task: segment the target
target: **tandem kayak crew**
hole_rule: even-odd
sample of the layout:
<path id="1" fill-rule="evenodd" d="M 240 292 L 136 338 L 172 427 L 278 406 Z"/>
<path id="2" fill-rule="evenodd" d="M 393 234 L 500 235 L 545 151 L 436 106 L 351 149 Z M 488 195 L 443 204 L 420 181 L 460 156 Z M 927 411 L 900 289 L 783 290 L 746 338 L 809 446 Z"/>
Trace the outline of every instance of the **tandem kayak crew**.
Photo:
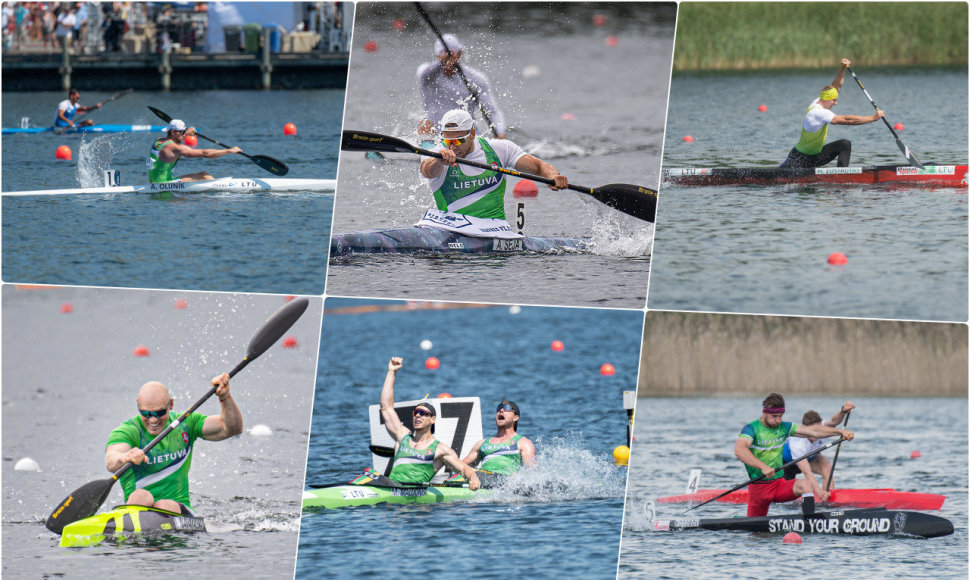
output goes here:
<path id="1" fill-rule="evenodd" d="M 853 432 L 825 426 L 820 424 L 808 426 L 781 421 L 786 409 L 783 395 L 772 393 L 763 401 L 763 412 L 761 417 L 744 426 L 735 442 L 735 455 L 745 466 L 749 477 L 753 479 L 763 475 L 764 479 L 750 484 L 747 517 L 767 516 L 770 504 L 791 501 L 804 494 L 815 493 L 820 501 L 826 501 L 830 494 L 820 488 L 814 478 L 810 480 L 786 480 L 779 469 L 783 464 L 782 458 L 784 442 L 790 437 L 824 437 L 840 436 L 847 440 L 853 440 Z"/>
<path id="2" fill-rule="evenodd" d="M 184 122 L 173 118 L 166 127 L 166 136 L 156 139 L 153 143 L 146 164 L 149 171 L 149 183 L 161 183 L 173 181 L 181 181 L 185 182 L 210 180 L 215 178 L 207 172 L 203 171 L 184 175 L 177 178 L 173 175 L 174 168 L 180 158 L 209 158 L 214 159 L 230 154 L 237 154 L 242 152 L 238 146 L 227 149 L 196 149 L 184 144 L 184 137 L 197 134 L 194 127 L 187 128 Z"/>
<path id="3" fill-rule="evenodd" d="M 788 464 L 794 459 L 817 452 L 793 465 L 786 467 L 783 474 L 786 479 L 793 479 L 800 473 L 804 475 L 806 480 L 815 480 L 813 473 L 821 475 L 823 479 L 822 490 L 834 489 L 834 485 L 830 485 L 832 465 L 826 457 L 819 451 L 824 445 L 824 441 L 815 437 L 788 439 L 784 445 L 782 459 L 784 464 Z M 837 427 L 842 423 L 848 412 L 855 408 L 853 401 L 846 401 L 840 409 L 830 420 L 823 422 L 818 412 L 810 410 L 803 415 L 802 426 L 810 426 L 823 423 L 826 427 Z"/>
<path id="4" fill-rule="evenodd" d="M 209 416 L 193 412 L 146 454 L 141 450 L 179 416 L 172 412 L 174 401 L 165 385 L 157 381 L 148 382 L 140 388 L 136 402 L 139 414 L 123 423 L 111 433 L 106 445 L 105 462 L 107 470 L 113 473 L 129 462 L 135 465 L 120 477 L 126 505 L 138 505 L 158 508 L 178 513 L 192 514 L 188 478 L 195 441 L 200 438 L 210 441 L 219 441 L 243 433 L 243 417 L 229 390 L 229 375 L 225 373 L 212 379 L 221 407 L 220 416 Z"/>
<path id="5" fill-rule="evenodd" d="M 885 116 L 881 109 L 871 116 L 847 115 L 837 115 L 830 110 L 838 103 L 838 97 L 843 85 L 845 71 L 852 63 L 844 57 L 841 61 L 841 67 L 831 85 L 825 86 L 820 92 L 819 97 L 807 108 L 799 141 L 779 168 L 820 167 L 838 158 L 837 167 L 847 167 L 850 161 L 851 143 L 847 138 L 825 144 L 829 124 L 836 125 L 861 125 L 875 122 Z"/>
<path id="6" fill-rule="evenodd" d="M 488 78 L 481 72 L 469 66 L 460 67 L 459 62 L 463 52 L 463 44 L 452 34 L 445 34 L 435 43 L 434 53 L 437 60 L 422 64 L 417 71 L 418 85 L 427 118 L 420 122 L 418 132 L 423 135 L 433 136 L 436 126 L 439 126 L 446 112 L 461 106 L 471 99 L 477 99 L 491 123 L 491 128 L 499 139 L 505 139 L 506 126 L 503 114 L 496 101 Z M 468 81 L 466 85 L 461 72 Z"/>
<path id="7" fill-rule="evenodd" d="M 533 442 L 517 432 L 520 415 L 518 406 L 513 401 L 503 400 L 497 406 L 495 420 L 497 431 L 493 437 L 479 440 L 462 461 L 470 466 L 480 461 L 479 470 L 502 475 L 510 475 L 519 471 L 523 465 L 531 468 L 535 462 L 535 450 Z"/>
<path id="8" fill-rule="evenodd" d="M 403 366 L 403 358 L 393 356 L 388 363 L 388 369 L 380 396 L 380 410 L 387 431 L 396 442 L 391 470 L 388 474 L 388 478 L 398 483 L 429 483 L 442 465 L 448 465 L 451 469 L 464 475 L 469 480 L 469 489 L 476 490 L 480 487 L 480 482 L 474 470 L 462 463 L 456 453 L 448 446 L 434 438 L 433 434 L 436 412 L 430 403 L 420 403 L 412 410 L 414 433 L 403 425 L 394 408 L 394 385 L 396 374 Z"/>
<path id="9" fill-rule="evenodd" d="M 443 158 L 427 158 L 420 163 L 420 173 L 428 180 L 437 208 L 430 209 L 416 225 L 453 231 L 470 236 L 505 238 L 522 237 L 506 222 L 505 203 L 506 180 L 504 173 L 459 165 L 457 158 L 540 175 L 555 181 L 548 188 L 555 190 L 566 188 L 569 182 L 554 166 L 524 152 L 520 147 L 508 140 L 477 137 L 473 119 L 467 111 L 455 108 L 444 115 L 441 122 L 441 143 L 433 150 Z"/>

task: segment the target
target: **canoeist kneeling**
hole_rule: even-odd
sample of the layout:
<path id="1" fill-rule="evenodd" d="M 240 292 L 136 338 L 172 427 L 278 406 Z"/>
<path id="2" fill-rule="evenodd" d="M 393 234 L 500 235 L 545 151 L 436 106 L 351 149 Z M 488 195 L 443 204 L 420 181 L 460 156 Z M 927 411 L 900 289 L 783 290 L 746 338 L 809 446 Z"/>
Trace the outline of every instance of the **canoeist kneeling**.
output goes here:
<path id="1" fill-rule="evenodd" d="M 188 476 L 195 441 L 200 438 L 211 441 L 219 441 L 240 434 L 243 428 L 243 417 L 229 391 L 229 374 L 223 374 L 212 379 L 211 384 L 217 387 L 215 393 L 221 404 L 220 416 L 207 416 L 196 412 L 191 414 L 146 454 L 141 450 L 179 416 L 172 412 L 174 401 L 166 387 L 160 382 L 148 382 L 140 388 L 136 402 L 139 414 L 123 423 L 111 433 L 106 445 L 105 462 L 108 472 L 115 472 L 128 462 L 135 464 L 119 480 L 123 488 L 126 504 L 154 507 L 178 513 L 192 514 L 190 501 Z"/>
<path id="2" fill-rule="evenodd" d="M 800 473 L 804 475 L 806 480 L 814 483 L 815 479 L 814 473 L 821 475 L 823 480 L 821 490 L 835 489 L 831 483 L 832 473 L 832 463 L 819 451 L 824 445 L 824 440 L 814 437 L 806 438 L 789 438 L 784 445 L 782 458 L 783 464 L 788 464 L 797 458 L 807 456 L 806 458 L 785 468 L 784 473 L 785 479 L 794 479 Z M 852 401 L 846 401 L 837 413 L 832 416 L 830 420 L 823 422 L 818 412 L 810 410 L 803 415 L 802 427 L 822 424 L 827 427 L 838 427 L 848 414 L 855 406 Z M 813 485 L 813 491 L 818 492 Z"/>
<path id="3" fill-rule="evenodd" d="M 177 178 L 173 175 L 174 168 L 180 158 L 209 158 L 214 159 L 230 154 L 237 154 L 242 152 L 238 146 L 227 149 L 196 149 L 184 144 L 184 137 L 197 134 L 194 127 L 187 127 L 183 121 L 173 118 L 166 127 L 167 136 L 156 139 L 153 143 L 146 164 L 149 171 L 149 183 L 162 183 L 172 181 L 198 181 L 215 179 L 207 172 L 203 171 L 184 175 Z"/>
<path id="4" fill-rule="evenodd" d="M 535 448 L 533 442 L 517 432 L 518 422 L 520 418 L 519 408 L 513 401 L 500 401 L 496 410 L 495 420 L 497 431 L 495 436 L 479 440 L 462 461 L 470 467 L 480 463 L 479 468 L 486 478 L 493 473 L 501 476 L 514 474 L 520 470 L 522 466 L 531 467 L 535 464 Z"/>
<path id="5" fill-rule="evenodd" d="M 820 92 L 819 98 L 815 99 L 809 107 L 804 118 L 801 136 L 797 144 L 790 152 L 787 158 L 779 167 L 784 168 L 809 167 L 820 167 L 838 158 L 837 167 L 847 167 L 850 161 L 851 143 L 847 138 L 825 144 L 829 124 L 836 125 L 860 125 L 874 122 L 885 116 L 883 111 L 879 110 L 871 116 L 847 115 L 837 115 L 830 110 L 838 103 L 839 92 L 842 88 L 846 70 L 852 63 L 844 57 L 841 61 L 841 68 L 831 85 L 825 86 Z"/>
<path id="6" fill-rule="evenodd" d="M 780 394 L 772 393 L 763 402 L 763 412 L 760 418 L 744 426 L 736 440 L 735 455 L 744 464 L 750 478 L 765 477 L 749 486 L 747 517 L 766 516 L 771 504 L 792 501 L 800 496 L 813 493 L 819 496 L 819 501 L 826 501 L 829 494 L 820 488 L 814 478 L 810 480 L 787 480 L 779 470 L 783 465 L 782 455 L 785 441 L 791 436 L 804 437 L 824 437 L 840 436 L 847 440 L 853 440 L 854 432 L 825 426 L 820 424 L 807 426 L 781 421 L 785 411 L 785 400 Z"/>
<path id="7" fill-rule="evenodd" d="M 456 109 L 446 112 L 441 120 L 441 144 L 435 147 L 434 151 L 441 154 L 442 158 L 427 158 L 420 164 L 420 172 L 430 183 L 437 209 L 430 209 L 416 225 L 458 232 L 469 236 L 503 238 L 521 238 L 506 221 L 505 204 L 506 179 L 503 173 L 460 165 L 455 160 L 464 159 L 539 175 L 555 181 L 548 186 L 553 190 L 566 188 L 569 182 L 554 166 L 526 153 L 517 145 L 506 139 L 489 139 L 477 137 L 473 119 L 467 111 Z"/>
<path id="8" fill-rule="evenodd" d="M 397 372 L 403 368 L 403 358 L 393 356 L 388 363 L 388 369 L 382 389 L 380 399 L 381 414 L 387 431 L 396 442 L 392 464 L 392 468 L 387 477 L 397 483 L 428 483 L 442 466 L 446 465 L 454 471 L 460 473 L 468 479 L 470 490 L 477 490 L 481 485 L 475 470 L 461 462 L 457 454 L 449 447 L 432 436 L 437 413 L 430 403 L 419 403 L 412 412 L 414 429 L 413 433 L 403 425 L 394 408 L 394 384 Z"/>

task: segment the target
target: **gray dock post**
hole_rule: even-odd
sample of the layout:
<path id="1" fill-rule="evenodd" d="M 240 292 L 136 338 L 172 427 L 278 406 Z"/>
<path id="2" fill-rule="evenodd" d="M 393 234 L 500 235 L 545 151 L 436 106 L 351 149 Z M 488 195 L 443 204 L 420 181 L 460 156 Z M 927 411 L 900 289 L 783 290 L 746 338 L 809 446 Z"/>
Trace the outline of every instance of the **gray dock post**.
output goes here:
<path id="1" fill-rule="evenodd" d="M 260 67 L 262 74 L 262 84 L 264 89 L 271 89 L 271 79 L 273 67 L 272 68 L 270 47 L 271 31 L 271 27 L 264 27 L 262 30 L 262 61 Z"/>

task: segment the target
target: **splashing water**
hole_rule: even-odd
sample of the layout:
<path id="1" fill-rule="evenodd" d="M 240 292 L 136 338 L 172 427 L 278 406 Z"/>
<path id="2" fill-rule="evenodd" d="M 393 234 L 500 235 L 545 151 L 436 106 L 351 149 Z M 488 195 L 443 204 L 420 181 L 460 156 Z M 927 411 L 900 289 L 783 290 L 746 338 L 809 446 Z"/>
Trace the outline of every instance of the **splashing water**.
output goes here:
<path id="1" fill-rule="evenodd" d="M 128 150 L 131 140 L 131 136 L 126 134 L 110 134 L 96 137 L 87 142 L 83 137 L 78 147 L 78 159 L 76 167 L 76 180 L 81 187 L 100 187 L 104 185 L 103 173 L 111 168 L 111 164 L 114 154 Z"/>

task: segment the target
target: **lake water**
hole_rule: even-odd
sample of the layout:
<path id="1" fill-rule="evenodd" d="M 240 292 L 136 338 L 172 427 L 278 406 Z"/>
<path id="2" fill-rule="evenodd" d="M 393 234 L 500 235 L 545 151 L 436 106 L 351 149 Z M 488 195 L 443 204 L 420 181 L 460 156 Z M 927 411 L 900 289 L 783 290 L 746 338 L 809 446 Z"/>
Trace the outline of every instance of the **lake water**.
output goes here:
<path id="1" fill-rule="evenodd" d="M 537 468 L 526 475 L 532 481 L 566 483 L 564 491 L 537 497 L 487 497 L 468 503 L 428 505 L 382 505 L 303 513 L 296 577 L 402 574 L 416 566 L 435 577 L 524 577 L 550 574 L 563 577 L 614 578 L 626 472 L 612 463 L 612 448 L 625 444 L 627 419 L 622 403 L 622 391 L 635 388 L 643 313 L 634 311 L 524 307 L 515 315 L 508 306 L 339 314 L 333 310 L 364 302 L 327 298 L 308 459 L 307 483 L 347 482 L 370 464 L 367 406 L 377 404 L 390 356 L 404 356 L 405 368 L 398 373 L 394 395 L 400 401 L 448 392 L 454 396 L 480 396 L 486 437 L 494 433 L 494 404 L 506 398 L 516 401 L 522 412 L 519 431 L 537 444 Z M 416 552 L 438 554 L 417 564 L 401 559 L 401 555 Z M 439 358 L 441 367 L 433 372 L 422 364 L 429 355 Z M 482 557 L 482 546 L 498 546 L 498 558 Z M 617 374 L 603 377 L 598 370 L 603 363 L 613 364 Z M 566 349 L 554 353 L 549 345 L 561 339 Z M 427 338 L 434 346 L 426 352 L 418 344 Z M 382 303 L 399 308 L 403 303 Z"/>
<path id="2" fill-rule="evenodd" d="M 44 527 L 44 522 L 57 503 L 82 484 L 109 476 L 104 467 L 104 445 L 111 430 L 134 414 L 138 386 L 149 380 L 160 380 L 170 388 L 179 412 L 206 394 L 212 376 L 231 370 L 245 355 L 248 342 L 270 314 L 286 302 L 282 296 L 64 288 L 27 291 L 8 284 L 3 286 L 2 527 L 4 577 L 117 577 L 127 574 L 166 575 L 177 565 L 216 576 L 290 578 L 298 533 L 307 436 L 320 325 L 321 299 L 312 299 L 308 310 L 285 335 L 297 339 L 298 348 L 286 349 L 277 344 L 235 376 L 230 387 L 242 412 L 246 432 L 223 442 L 200 442 L 195 449 L 190 477 L 193 507 L 205 518 L 209 534 L 185 535 L 166 541 L 144 539 L 126 544 L 75 549 L 59 548 L 59 538 Z M 31 456 L 40 466 L 40 472 L 14 471 L 17 459 Z M 118 484 L 107 498 L 104 509 L 124 502 Z M 247 431 L 259 423 L 270 427 L 272 436 L 256 437 Z M 203 414 L 219 413 L 219 404 L 212 398 L 198 409 Z M 133 349 L 140 344 L 149 347 L 150 357 L 133 357 Z M 187 308 L 175 309 L 176 300 L 186 300 Z M 74 308 L 72 313 L 60 312 L 66 302 Z"/>
<path id="3" fill-rule="evenodd" d="M 483 71 L 491 80 L 511 130 L 508 136 L 526 150 L 556 166 L 572 183 L 595 187 L 611 183 L 633 183 L 655 188 L 658 182 L 674 24 L 674 4 L 525 4 L 477 5 L 475 11 L 448 9 L 430 3 L 428 8 L 442 33 L 456 32 L 464 45 L 462 64 Z M 541 185 L 537 198 L 526 199 L 526 234 L 589 237 L 595 242 L 593 254 L 520 255 L 493 257 L 443 256 L 356 256 L 331 262 L 328 295 L 388 297 L 642 308 L 645 302 L 653 234 L 653 225 L 612 210 L 576 191 L 553 192 Z M 351 59 L 345 127 L 411 139 L 423 114 L 415 73 L 420 64 L 432 60 L 434 35 L 409 4 L 359 4 Z M 342 155 L 333 229 L 338 233 L 413 225 L 433 203 L 425 181 L 418 173 L 415 155 L 380 164 L 369 161 L 360 152 Z M 516 198 L 506 195 L 507 215 L 516 216 Z M 378 52 L 366 53 L 361 48 L 369 39 L 378 43 Z M 399 32 L 389 27 L 394 18 L 403 18 L 407 25 Z M 600 27 L 593 26 L 594 14 L 603 14 L 607 22 Z M 618 39 L 614 47 L 607 44 L 610 35 Z"/>
<path id="4" fill-rule="evenodd" d="M 11 282 L 315 294 L 323 293 L 334 194 L 306 193 L 152 195 L 144 194 L 86 194 L 50 197 L 3 198 L 3 281 Z M 163 124 L 145 106 L 152 105 L 226 144 L 239 146 L 249 155 L 262 154 L 282 160 L 291 168 L 287 177 L 333 179 L 336 175 L 344 90 L 310 90 L 306 91 L 214 91 L 159 93 L 134 92 L 88 116 L 102 123 Z M 102 169 L 120 169 L 123 184 L 146 184 L 145 158 L 155 136 L 146 132 L 95 136 L 5 135 L 2 140 L 2 190 L 9 191 L 103 186 Z M 24 115 L 35 125 L 48 126 L 62 93 L 4 93 L 3 97 L 3 127 L 17 127 Z M 272 176 L 240 155 L 211 160 L 183 160 L 178 163 L 176 175 L 205 170 L 216 176 L 265 177 Z M 64 143 L 73 150 L 73 162 L 54 160 L 55 149 Z M 112 95 L 93 91 L 82 93 L 82 104 L 100 101 Z M 297 136 L 283 136 L 283 124 L 291 122 L 297 125 Z M 218 147 L 200 139 L 199 147 Z"/>
<path id="5" fill-rule="evenodd" d="M 964 321 L 968 320 L 967 189 L 922 189 L 918 187 L 800 185 L 784 186 L 661 187 L 649 307 L 660 309 Z M 729 74 L 675 75 L 672 83 L 664 158 L 664 167 L 778 166 L 797 141 L 805 108 L 838 70 Z M 966 69 L 864 69 L 854 69 L 892 125 L 900 121 L 906 128 L 898 134 L 924 163 L 967 164 L 968 155 L 968 78 Z M 906 164 L 883 122 L 854 127 L 836 126 L 829 129 L 829 140 L 851 139 L 853 165 Z M 849 76 L 834 110 L 837 114 L 870 115 L 874 110 Z M 829 266 L 825 260 L 834 251 L 848 256 L 847 266 Z M 717 105 L 709 116 L 697 112 L 711 109 L 712 101 Z M 682 142 L 684 135 L 694 136 L 694 143 Z M 768 112 L 758 113 L 759 104 L 767 104 Z"/>
<path id="6" fill-rule="evenodd" d="M 845 578 L 967 578 L 968 536 L 967 398 L 851 398 L 858 407 L 851 413 L 849 429 L 856 433 L 856 440 L 842 445 L 835 475 L 836 486 L 854 488 L 888 488 L 947 495 L 942 511 L 933 512 L 954 522 L 955 534 L 926 540 L 891 537 L 867 537 L 804 535 L 802 545 L 782 545 L 780 535 L 703 531 L 670 533 L 654 532 L 643 514 L 644 503 L 664 496 L 684 493 L 690 469 L 703 468 L 701 487 L 728 489 L 749 479 L 733 452 L 734 441 L 743 424 L 760 416 L 761 395 L 746 397 L 686 398 L 640 398 L 638 402 L 618 578 L 674 578 L 701 577 L 764 578 L 767 556 L 789 563 L 810 562 L 813 569 L 833 571 Z M 827 419 L 847 399 L 830 397 L 786 397 L 788 420 L 798 420 L 805 410 L 814 409 Z M 745 506 L 714 502 L 690 512 L 698 517 L 720 518 L 745 515 Z M 657 504 L 657 519 L 674 519 L 690 506 L 681 504 Z M 770 513 L 798 511 L 800 507 L 775 504 Z M 703 429 L 681 428 L 683 416 Z M 915 449 L 923 453 L 920 459 L 909 459 Z M 831 461 L 834 451 L 825 452 Z"/>

